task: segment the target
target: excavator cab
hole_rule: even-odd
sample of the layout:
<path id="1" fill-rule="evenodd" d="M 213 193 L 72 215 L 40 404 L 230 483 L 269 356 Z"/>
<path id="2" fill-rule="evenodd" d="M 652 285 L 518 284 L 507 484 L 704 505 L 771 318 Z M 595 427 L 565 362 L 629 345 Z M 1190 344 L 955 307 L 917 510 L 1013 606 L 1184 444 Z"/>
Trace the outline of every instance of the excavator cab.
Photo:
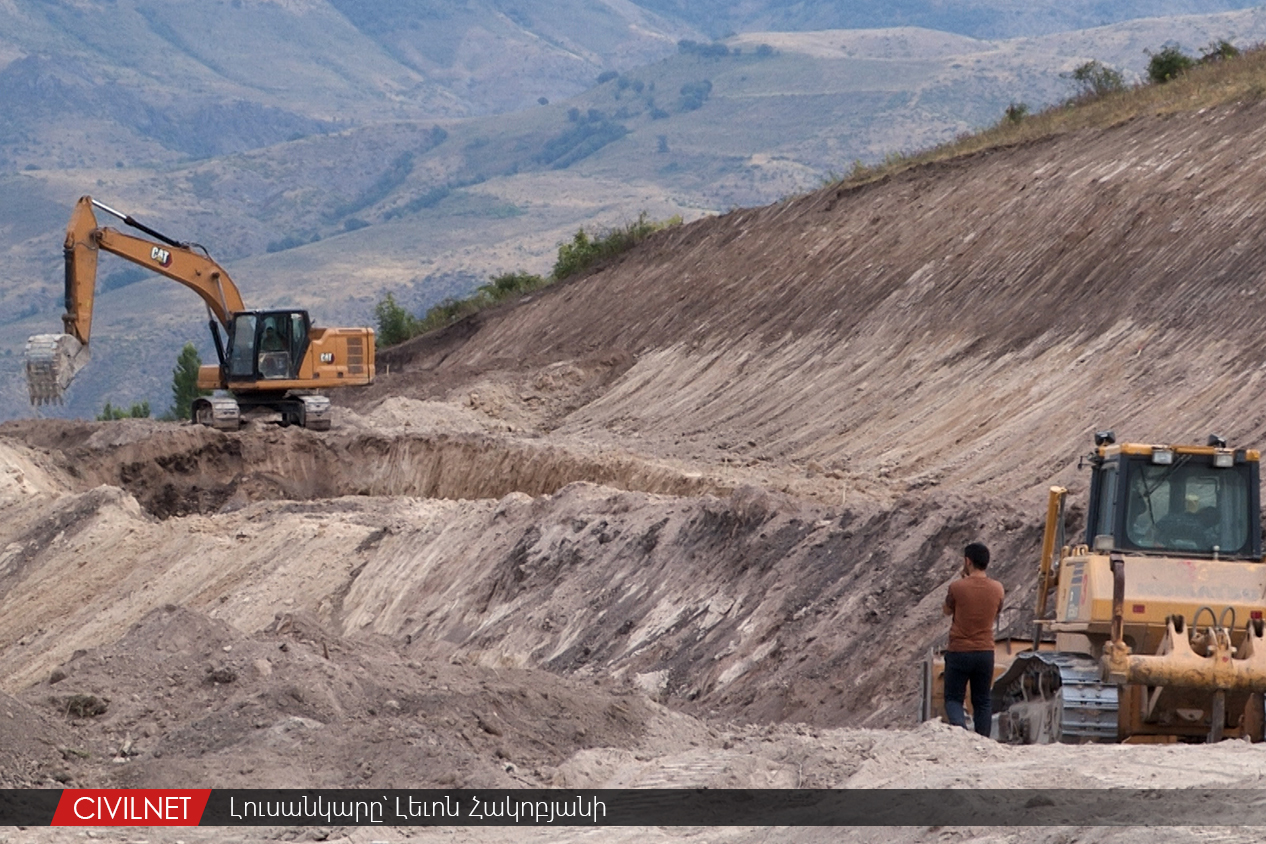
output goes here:
<path id="1" fill-rule="evenodd" d="M 296 379 L 309 343 L 310 321 L 307 311 L 247 311 L 234 314 L 228 330 L 228 341 L 224 354 L 227 382 L 287 381 Z"/>

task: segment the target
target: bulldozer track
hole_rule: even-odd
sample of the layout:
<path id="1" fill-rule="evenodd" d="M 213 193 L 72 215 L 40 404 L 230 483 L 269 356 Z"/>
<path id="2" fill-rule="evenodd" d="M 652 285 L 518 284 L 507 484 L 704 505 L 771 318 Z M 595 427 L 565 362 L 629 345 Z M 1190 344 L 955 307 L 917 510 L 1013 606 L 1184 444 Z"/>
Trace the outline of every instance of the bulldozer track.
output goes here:
<path id="1" fill-rule="evenodd" d="M 999 740 L 1011 743 L 1037 744 L 1056 743 L 1115 742 L 1118 737 L 1118 691 L 1117 686 L 1103 683 L 1099 663 L 1092 658 L 1077 654 L 1048 652 L 1020 654 L 1007 672 L 996 681 L 993 688 L 994 711 L 999 715 Z"/>

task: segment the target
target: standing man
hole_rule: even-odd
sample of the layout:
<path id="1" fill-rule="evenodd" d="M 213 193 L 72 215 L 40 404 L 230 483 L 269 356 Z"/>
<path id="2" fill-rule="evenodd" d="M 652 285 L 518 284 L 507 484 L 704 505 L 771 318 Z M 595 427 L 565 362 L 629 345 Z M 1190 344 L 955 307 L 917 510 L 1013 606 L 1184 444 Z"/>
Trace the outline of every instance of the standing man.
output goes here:
<path id="1" fill-rule="evenodd" d="M 1004 600 L 1004 590 L 1001 584 L 985 575 L 991 554 L 984 544 L 976 542 L 966 546 L 961 577 L 950 584 L 944 607 L 944 614 L 952 617 L 948 648 L 945 654 L 944 685 L 945 708 L 951 724 L 965 726 L 964 701 L 967 686 L 970 682 L 975 732 L 987 737 L 991 734 L 991 691 L 994 661 L 994 626 Z"/>

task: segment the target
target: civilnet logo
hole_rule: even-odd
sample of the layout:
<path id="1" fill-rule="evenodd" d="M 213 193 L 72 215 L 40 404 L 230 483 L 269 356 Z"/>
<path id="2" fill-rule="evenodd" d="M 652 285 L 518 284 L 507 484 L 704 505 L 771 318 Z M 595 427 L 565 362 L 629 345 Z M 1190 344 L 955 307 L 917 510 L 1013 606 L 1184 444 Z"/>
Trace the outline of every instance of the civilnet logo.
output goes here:
<path id="1" fill-rule="evenodd" d="M 51 825 L 65 826 L 199 826 L 211 789 L 197 790 L 148 789 L 125 790 L 103 789 L 69 789 L 62 792 Z"/>

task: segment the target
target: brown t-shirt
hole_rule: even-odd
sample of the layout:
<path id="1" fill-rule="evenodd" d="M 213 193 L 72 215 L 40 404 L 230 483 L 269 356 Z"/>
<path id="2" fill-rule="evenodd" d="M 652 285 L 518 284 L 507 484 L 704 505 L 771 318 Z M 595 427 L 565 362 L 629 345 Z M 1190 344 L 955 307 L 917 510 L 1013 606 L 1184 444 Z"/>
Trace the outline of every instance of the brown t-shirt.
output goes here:
<path id="1" fill-rule="evenodd" d="M 1004 596 L 1004 589 L 998 581 L 985 577 L 969 577 L 958 578 L 950 584 L 946 604 L 952 611 L 952 621 L 949 639 L 948 652 L 994 651 L 994 635 L 993 631 L 995 620 L 1002 607 Z"/>

